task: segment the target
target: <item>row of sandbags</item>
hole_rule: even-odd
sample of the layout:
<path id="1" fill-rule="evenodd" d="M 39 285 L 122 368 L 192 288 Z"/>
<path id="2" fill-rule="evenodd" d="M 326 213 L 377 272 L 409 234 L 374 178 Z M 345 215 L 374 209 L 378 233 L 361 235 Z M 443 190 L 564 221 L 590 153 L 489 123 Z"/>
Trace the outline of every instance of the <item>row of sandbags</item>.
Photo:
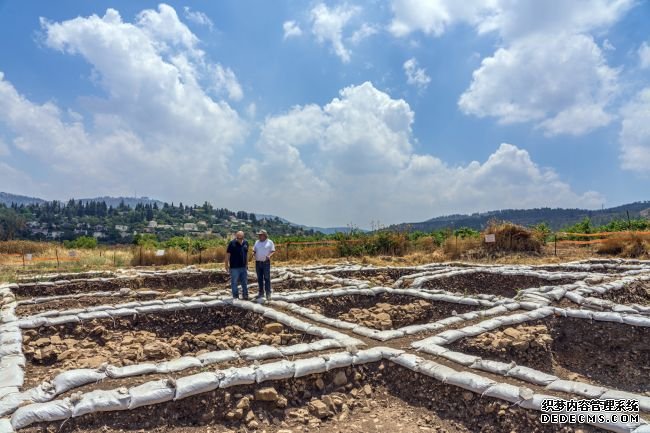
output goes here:
<path id="1" fill-rule="evenodd" d="M 36 423 L 58 421 L 91 413 L 126 410 L 177 400 L 221 388 L 302 377 L 351 366 L 375 362 L 386 359 L 406 368 L 452 386 L 456 386 L 476 394 L 505 401 L 530 410 L 540 411 L 542 400 L 555 397 L 536 393 L 531 389 L 493 380 L 471 372 L 461 371 L 433 362 L 403 351 L 385 347 L 376 348 L 355 352 L 344 352 L 293 361 L 281 361 L 267 364 L 200 373 L 175 379 L 163 379 L 144 383 L 128 389 L 98 390 L 64 399 L 21 407 L 14 413 L 10 420 L 0 420 L 0 433 L 9 433 Z M 644 422 L 632 424 L 596 424 L 597 426 L 611 431 L 623 433 L 649 433 L 650 427 Z M 622 398 L 619 394 L 610 398 Z"/>
<path id="2" fill-rule="evenodd" d="M 566 293 L 564 297 L 577 304 L 589 308 L 603 310 L 609 310 L 622 313 L 630 313 L 635 314 L 650 315 L 650 306 L 636 304 L 622 305 L 599 297 L 611 291 L 624 290 L 626 287 L 635 282 L 650 281 L 650 274 L 641 274 L 643 275 L 625 276 L 620 279 L 596 286 L 581 285 L 576 289 Z"/>
<path id="3" fill-rule="evenodd" d="M 555 376 L 530 368 L 510 363 L 483 359 L 478 356 L 453 351 L 444 347 L 466 337 L 474 337 L 501 327 L 514 326 L 531 321 L 539 320 L 552 315 L 557 315 L 581 319 L 624 323 L 628 325 L 650 327 L 650 318 L 609 312 L 592 312 L 585 310 L 566 309 L 547 307 L 524 313 L 518 313 L 507 316 L 495 317 L 467 327 L 442 332 L 434 336 L 412 343 L 411 346 L 417 350 L 441 357 L 469 368 L 475 369 L 503 376 L 512 377 L 537 385 L 543 386 L 550 391 L 560 391 L 579 395 L 589 398 L 611 398 L 615 395 L 621 395 L 615 398 L 629 398 L 639 400 L 642 411 L 650 412 L 650 397 L 572 381 L 562 380 Z"/>
<path id="4" fill-rule="evenodd" d="M 441 278 L 447 278 L 459 275 L 464 275 L 478 273 L 489 273 L 502 275 L 525 276 L 535 277 L 547 280 L 551 283 L 554 281 L 567 278 L 572 278 L 578 280 L 593 277 L 595 273 L 585 272 L 551 272 L 543 270 L 534 270 L 528 267 L 510 266 L 495 266 L 493 267 L 476 267 L 461 269 L 456 269 L 443 273 L 435 273 L 414 277 L 411 275 L 404 276 L 396 281 L 394 287 L 402 287 L 406 281 L 412 281 L 409 287 L 416 288 L 421 287 L 424 283 Z"/>
<path id="5" fill-rule="evenodd" d="M 18 320 L 18 326 L 23 329 L 36 328 L 42 326 L 55 326 L 68 323 L 79 323 L 86 320 L 105 319 L 143 314 L 154 314 L 163 312 L 178 311 L 201 308 L 214 308 L 228 306 L 239 308 L 257 313 L 264 317 L 281 323 L 298 331 L 303 332 L 323 338 L 335 339 L 344 345 L 351 344 L 355 345 L 362 344 L 360 341 L 340 332 L 312 325 L 281 312 L 254 302 L 229 299 L 220 299 L 206 300 L 206 295 L 197 298 L 193 297 L 165 300 L 157 300 L 129 303 L 133 305 L 111 306 L 107 305 L 103 306 L 90 307 L 79 313 L 61 312 L 56 317 L 34 316 Z"/>
<path id="6" fill-rule="evenodd" d="M 465 321 L 494 315 L 498 315 L 522 308 L 521 304 L 505 300 L 501 302 L 493 302 L 477 298 L 448 294 L 435 294 L 409 289 L 396 289 L 384 287 L 375 287 L 371 289 L 360 289 L 352 287 L 346 288 L 276 295 L 273 303 L 316 322 L 341 329 L 349 330 L 359 335 L 381 341 L 385 341 L 423 332 L 430 332 Z M 327 317 L 310 309 L 296 304 L 296 302 L 325 297 L 353 295 L 375 296 L 383 293 L 407 295 L 427 300 L 465 305 L 476 306 L 477 311 L 460 314 L 456 314 L 432 323 L 412 325 L 393 330 L 378 330 L 337 319 Z M 488 308 L 483 311 L 479 308 Z"/>
<path id="7" fill-rule="evenodd" d="M 18 392 L 24 383 L 24 369 L 26 360 L 22 352 L 22 334 L 17 322 L 15 313 L 16 303 L 12 290 L 13 285 L 9 284 L 0 284 L 0 401 L 7 396 Z"/>
<path id="8" fill-rule="evenodd" d="M 333 339 L 324 339 L 309 343 L 301 343 L 289 346 L 274 347 L 267 345 L 262 345 L 248 348 L 237 351 L 231 350 L 222 350 L 210 352 L 195 356 L 186 356 L 171 360 L 158 363 L 143 363 L 120 367 L 107 364 L 98 369 L 75 369 L 66 371 L 59 374 L 50 381 L 46 381 L 31 389 L 21 392 L 16 391 L 10 394 L 0 397 L 0 416 L 11 414 L 17 408 L 28 402 L 36 402 L 41 403 L 49 401 L 66 392 L 85 385 L 111 379 L 118 379 L 153 374 L 163 374 L 179 372 L 188 369 L 205 367 L 211 365 L 239 360 L 256 361 L 281 358 L 343 347 L 341 343 Z"/>

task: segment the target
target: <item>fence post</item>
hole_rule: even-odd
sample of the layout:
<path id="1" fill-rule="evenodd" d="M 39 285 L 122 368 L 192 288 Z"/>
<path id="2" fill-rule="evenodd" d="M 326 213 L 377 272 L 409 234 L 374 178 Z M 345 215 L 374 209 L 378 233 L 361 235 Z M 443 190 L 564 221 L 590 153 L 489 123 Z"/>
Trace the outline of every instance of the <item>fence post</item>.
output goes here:
<path id="1" fill-rule="evenodd" d="M 55 248 L 55 252 L 57 264 L 57 268 L 59 268 L 59 261 L 58 250 L 59 249 Z"/>
<path id="2" fill-rule="evenodd" d="M 203 251 L 199 250 L 199 264 L 203 263 L 202 262 L 202 252 Z"/>
<path id="3" fill-rule="evenodd" d="M 142 248 L 143 248 L 141 244 L 140 248 L 139 257 L 139 263 L 141 267 L 142 265 L 142 258 L 143 260 L 142 253 Z"/>
<path id="4" fill-rule="evenodd" d="M 288 262 L 289 258 L 289 250 L 290 242 L 287 242 L 286 245 L 286 259 Z"/>
<path id="5" fill-rule="evenodd" d="M 554 255 L 557 256 L 557 233 L 555 233 L 554 238 Z"/>
<path id="6" fill-rule="evenodd" d="M 22 256 L 23 264 L 23 268 L 27 267 L 26 266 L 25 261 L 25 255 L 24 250 Z"/>
<path id="7" fill-rule="evenodd" d="M 113 264 L 115 268 L 116 265 L 116 253 L 114 249 L 113 260 Z"/>

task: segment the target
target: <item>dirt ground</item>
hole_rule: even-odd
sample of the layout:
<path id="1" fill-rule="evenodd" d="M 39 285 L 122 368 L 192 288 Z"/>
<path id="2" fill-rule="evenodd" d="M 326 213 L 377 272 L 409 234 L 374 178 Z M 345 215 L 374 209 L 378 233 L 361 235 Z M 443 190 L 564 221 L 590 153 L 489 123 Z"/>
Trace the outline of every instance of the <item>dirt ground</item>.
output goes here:
<path id="1" fill-rule="evenodd" d="M 242 386 L 226 390 L 219 390 L 182 400 L 119 413 L 98 413 L 68 420 L 24 429 L 26 433 L 61 432 L 115 433 L 124 431 L 161 433 L 236 432 L 264 431 L 276 433 L 319 432 L 325 433 L 346 432 L 412 432 L 465 433 L 540 432 L 593 433 L 603 431 L 592 427 L 545 425 L 540 423 L 538 414 L 487 397 L 483 398 L 473 394 L 419 375 L 389 362 L 383 362 L 364 366 L 333 371 L 300 379 L 274 382 L 265 387 Z"/>
<path id="2" fill-rule="evenodd" d="M 375 296 L 357 295 L 338 296 L 327 298 L 318 298 L 297 303 L 329 317 L 342 320 L 381 330 L 395 329 L 406 326 L 433 322 L 456 314 L 460 314 L 479 309 L 478 307 L 446 302 L 425 300 L 417 297 L 397 294 L 380 294 Z"/>
<path id="3" fill-rule="evenodd" d="M 576 280 L 567 278 L 553 281 L 533 276 L 519 275 L 504 275 L 486 272 L 476 272 L 465 274 L 455 275 L 448 277 L 436 278 L 425 283 L 423 287 L 427 288 L 467 294 L 490 294 L 508 297 L 512 297 L 516 296 L 519 290 L 550 285 L 560 285 L 573 283 Z"/>
<path id="4" fill-rule="evenodd" d="M 581 381 L 633 392 L 647 392 L 650 388 L 650 329 L 611 322 L 592 321 L 569 318 L 550 317 L 546 319 L 508 328 L 461 340 L 449 346 L 454 350 L 504 362 L 512 362 L 552 374 L 564 379 Z"/>

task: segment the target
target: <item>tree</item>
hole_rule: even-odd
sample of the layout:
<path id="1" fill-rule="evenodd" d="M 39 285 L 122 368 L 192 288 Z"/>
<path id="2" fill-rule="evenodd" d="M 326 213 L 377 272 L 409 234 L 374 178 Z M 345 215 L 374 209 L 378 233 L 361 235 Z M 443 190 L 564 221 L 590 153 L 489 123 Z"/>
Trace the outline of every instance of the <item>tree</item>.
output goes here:
<path id="1" fill-rule="evenodd" d="M 25 227 L 25 219 L 17 213 L 14 209 L 7 208 L 3 206 L 4 207 L 0 207 L 0 240 L 13 240 L 17 232 L 21 230 Z"/>

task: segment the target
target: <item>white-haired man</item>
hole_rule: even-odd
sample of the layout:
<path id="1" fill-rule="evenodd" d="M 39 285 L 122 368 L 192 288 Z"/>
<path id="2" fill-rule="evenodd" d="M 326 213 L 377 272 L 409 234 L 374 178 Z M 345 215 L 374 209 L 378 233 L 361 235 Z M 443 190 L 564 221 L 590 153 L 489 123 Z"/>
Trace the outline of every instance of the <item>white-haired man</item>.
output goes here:
<path id="1" fill-rule="evenodd" d="M 266 300 L 270 300 L 271 296 L 271 283 L 270 276 L 271 258 L 275 253 L 275 246 L 272 240 L 268 239 L 268 234 L 266 230 L 261 230 L 257 233 L 259 238 L 254 245 L 254 252 L 256 263 L 256 271 L 259 289 L 257 299 L 263 299 L 266 294 Z"/>

